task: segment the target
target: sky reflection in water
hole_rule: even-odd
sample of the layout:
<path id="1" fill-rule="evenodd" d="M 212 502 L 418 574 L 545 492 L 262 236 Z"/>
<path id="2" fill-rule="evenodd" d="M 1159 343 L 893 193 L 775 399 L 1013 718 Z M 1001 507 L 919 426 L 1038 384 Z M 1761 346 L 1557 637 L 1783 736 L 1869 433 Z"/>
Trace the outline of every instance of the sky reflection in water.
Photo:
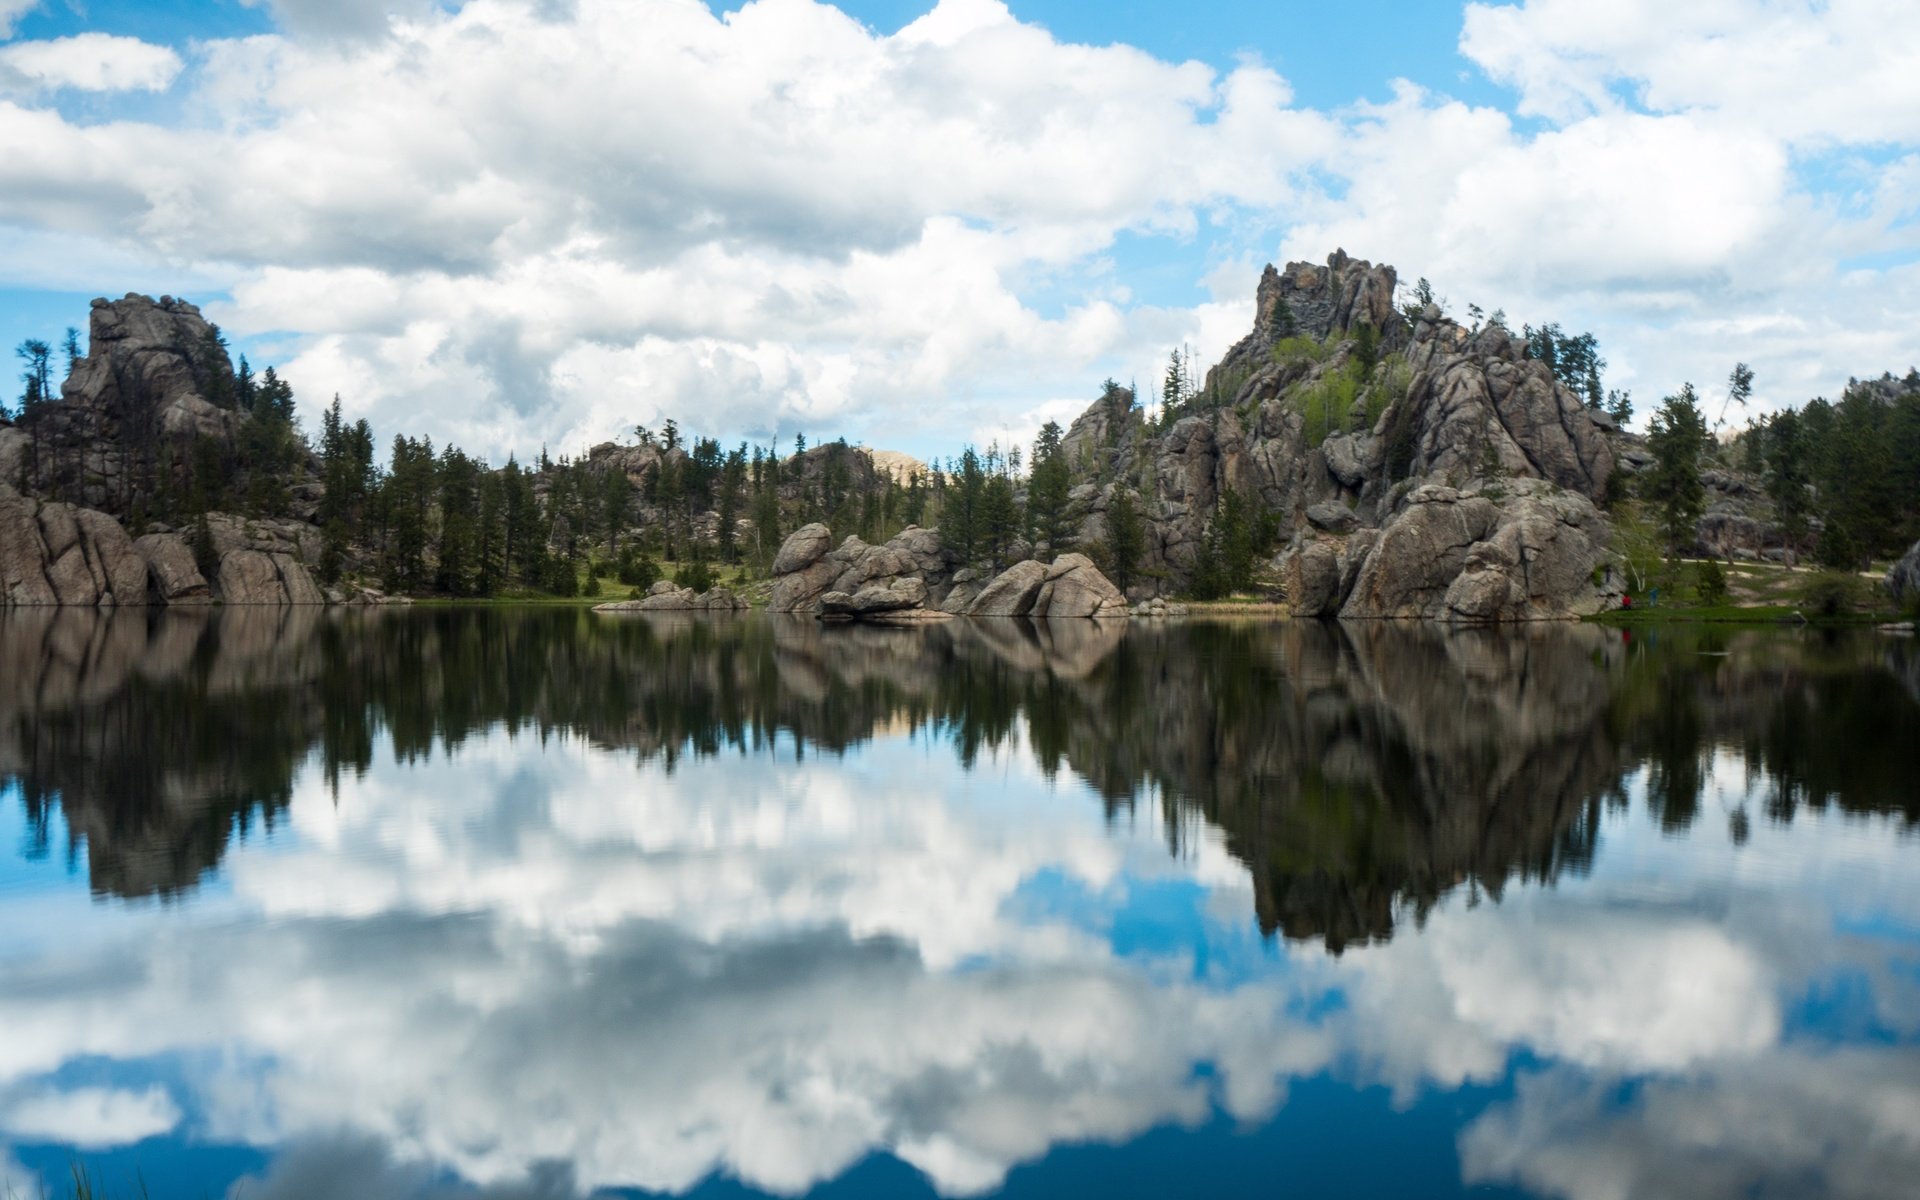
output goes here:
<path id="1" fill-rule="evenodd" d="M 1760 1194 L 1895 1195 L 1920 1173 L 1920 804 L 1908 782 L 1920 731 L 1920 655 L 1897 639 L 1748 633 L 1632 643 L 1591 628 L 1498 635 L 1324 625 L 824 630 L 806 623 L 609 621 L 574 613 L 411 613 L 353 617 L 236 613 L 0 616 L 0 930 L 0 1175 L 22 1184 L 79 1156 L 110 1182 L 139 1170 L 159 1194 L 276 1196 L 575 1195 L 607 1187 L 696 1194 L 1247 1194 L 1677 1196 Z"/>

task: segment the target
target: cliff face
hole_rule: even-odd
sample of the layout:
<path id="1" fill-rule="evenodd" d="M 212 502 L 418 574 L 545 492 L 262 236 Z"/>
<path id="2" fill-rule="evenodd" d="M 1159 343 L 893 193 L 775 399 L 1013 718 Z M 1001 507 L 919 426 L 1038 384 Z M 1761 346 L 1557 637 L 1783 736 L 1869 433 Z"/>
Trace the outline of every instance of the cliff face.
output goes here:
<path id="1" fill-rule="evenodd" d="M 1607 434 L 1544 364 L 1527 359 L 1523 341 L 1496 325 L 1473 332 L 1429 308 L 1410 324 L 1392 304 L 1395 271 L 1336 252 L 1324 267 L 1298 262 L 1262 276 L 1254 329 L 1210 371 L 1200 393 L 1164 427 L 1154 429 L 1124 390 L 1104 396 L 1076 420 L 1063 441 L 1080 485 L 1074 493 L 1085 514 L 1082 538 L 1099 542 L 1116 487 L 1136 491 L 1149 527 L 1143 591 L 1177 591 L 1189 581 L 1209 522 L 1228 491 L 1277 515 L 1286 547 L 1280 562 L 1294 609 L 1303 615 L 1496 621 L 1579 615 L 1612 603 L 1605 567 L 1609 529 L 1598 508 L 1615 466 Z"/>

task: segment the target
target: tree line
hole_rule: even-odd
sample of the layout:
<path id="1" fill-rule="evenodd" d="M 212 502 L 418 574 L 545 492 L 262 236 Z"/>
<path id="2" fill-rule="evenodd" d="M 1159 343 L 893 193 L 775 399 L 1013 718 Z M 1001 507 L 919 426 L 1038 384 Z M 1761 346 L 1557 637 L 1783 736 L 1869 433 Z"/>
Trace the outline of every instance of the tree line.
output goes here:
<path id="1" fill-rule="evenodd" d="M 1696 529 L 1707 505 L 1705 472 L 1716 467 L 1742 470 L 1760 481 L 1788 553 L 1836 570 L 1864 570 L 1877 558 L 1897 557 L 1920 537 L 1920 373 L 1912 370 L 1904 377 L 1850 382 L 1837 403 L 1823 397 L 1751 421 L 1726 442 L 1715 436 L 1691 382 L 1665 398 L 1649 424 L 1648 447 L 1655 461 L 1636 482 L 1639 497 L 1652 503 L 1667 547 L 1675 553 L 1696 549 Z M 1745 364 L 1737 364 L 1729 378 L 1729 404 L 1745 404 L 1754 378 Z"/>

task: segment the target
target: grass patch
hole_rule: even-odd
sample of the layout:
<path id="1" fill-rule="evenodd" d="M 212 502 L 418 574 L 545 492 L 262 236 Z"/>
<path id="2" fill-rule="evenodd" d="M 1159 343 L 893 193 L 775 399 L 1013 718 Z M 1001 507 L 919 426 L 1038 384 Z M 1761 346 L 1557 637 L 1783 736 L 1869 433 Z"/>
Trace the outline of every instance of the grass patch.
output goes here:
<path id="1" fill-rule="evenodd" d="M 1306 362 L 1318 363 L 1326 360 L 1331 350 L 1326 344 L 1311 338 L 1297 335 L 1281 339 L 1272 346 L 1272 358 L 1277 363 L 1284 364 Z"/>

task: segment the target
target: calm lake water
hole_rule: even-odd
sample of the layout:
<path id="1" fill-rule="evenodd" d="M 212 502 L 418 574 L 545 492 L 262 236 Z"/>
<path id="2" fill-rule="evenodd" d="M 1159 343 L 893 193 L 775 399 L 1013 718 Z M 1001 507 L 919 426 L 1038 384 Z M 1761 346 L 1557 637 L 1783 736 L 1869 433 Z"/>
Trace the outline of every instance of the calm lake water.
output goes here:
<path id="1" fill-rule="evenodd" d="M 1920 649 L 1882 634 L 1544 629 L 1500 633 L 1317 624 L 967 623 L 884 631 L 763 618 L 681 620 L 538 611 L 234 612 L 0 613 L 0 1195 L 85 1168 L 111 1194 L 331 1198 L 625 1195 L 888 1197 L 1914 1196 L 1920 1168 Z"/>

